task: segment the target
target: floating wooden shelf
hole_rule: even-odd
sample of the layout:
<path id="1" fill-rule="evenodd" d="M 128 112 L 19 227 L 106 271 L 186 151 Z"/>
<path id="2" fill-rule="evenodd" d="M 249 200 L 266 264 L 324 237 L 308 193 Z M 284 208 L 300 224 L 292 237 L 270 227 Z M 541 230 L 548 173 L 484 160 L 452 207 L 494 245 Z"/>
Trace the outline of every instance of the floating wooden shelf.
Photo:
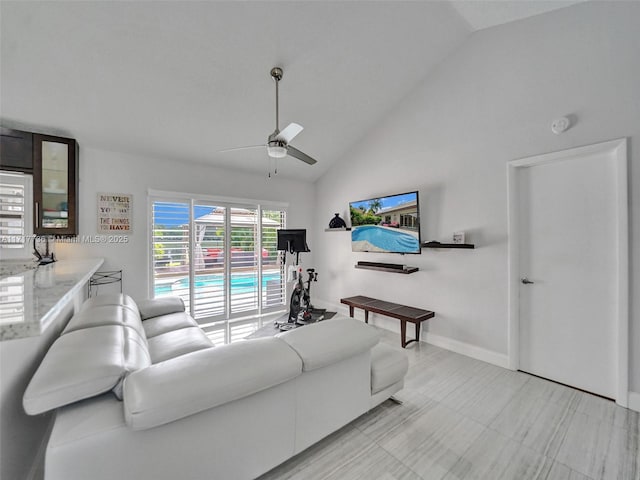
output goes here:
<path id="1" fill-rule="evenodd" d="M 417 267 L 404 266 L 404 268 L 388 267 L 382 266 L 378 266 L 362 265 L 356 264 L 354 268 L 361 269 L 365 269 L 403 274 L 408 274 L 413 273 L 419 271 L 419 268 Z"/>
<path id="2" fill-rule="evenodd" d="M 338 228 L 327 228 L 326 227 L 325 232 L 336 231 L 351 231 L 351 227 L 340 227 Z"/>
<path id="3" fill-rule="evenodd" d="M 476 245 L 472 244 L 458 244 L 450 243 L 430 242 L 426 242 L 421 245 L 422 248 L 437 248 L 470 249 L 474 249 Z"/>

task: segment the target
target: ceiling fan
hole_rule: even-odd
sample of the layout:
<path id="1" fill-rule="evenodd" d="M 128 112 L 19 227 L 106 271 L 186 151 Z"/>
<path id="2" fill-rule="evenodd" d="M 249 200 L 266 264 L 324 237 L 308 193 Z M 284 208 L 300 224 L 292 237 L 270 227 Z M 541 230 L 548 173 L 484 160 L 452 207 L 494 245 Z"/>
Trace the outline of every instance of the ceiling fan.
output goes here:
<path id="1" fill-rule="evenodd" d="M 279 91 L 278 89 L 279 83 L 283 76 L 283 70 L 278 67 L 273 67 L 270 72 L 271 77 L 275 80 L 276 90 L 276 127 L 273 133 L 269 135 L 266 144 L 241 147 L 222 150 L 219 152 L 224 152 L 254 148 L 266 148 L 268 156 L 276 159 L 285 157 L 288 155 L 311 165 L 318 162 L 313 158 L 289 144 L 304 128 L 296 123 L 291 123 L 282 130 L 279 129 Z"/>

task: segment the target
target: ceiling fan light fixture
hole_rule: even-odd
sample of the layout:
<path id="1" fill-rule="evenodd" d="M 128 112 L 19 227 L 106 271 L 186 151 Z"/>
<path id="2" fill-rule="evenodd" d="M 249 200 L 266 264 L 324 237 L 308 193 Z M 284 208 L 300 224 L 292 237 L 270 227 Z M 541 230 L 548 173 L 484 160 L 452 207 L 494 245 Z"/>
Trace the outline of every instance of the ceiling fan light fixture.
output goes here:
<path id="1" fill-rule="evenodd" d="M 287 154 L 287 149 L 285 146 L 281 145 L 268 145 L 267 147 L 268 155 L 273 158 L 284 158 Z"/>

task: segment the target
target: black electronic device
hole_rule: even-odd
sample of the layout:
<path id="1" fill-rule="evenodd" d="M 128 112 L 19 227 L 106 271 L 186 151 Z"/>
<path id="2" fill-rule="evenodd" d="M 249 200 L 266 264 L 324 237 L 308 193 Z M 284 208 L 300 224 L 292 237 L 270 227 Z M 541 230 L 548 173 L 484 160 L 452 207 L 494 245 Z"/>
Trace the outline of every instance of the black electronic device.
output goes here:
<path id="1" fill-rule="evenodd" d="M 306 242 L 306 229 L 281 229 L 277 231 L 277 250 L 292 253 L 311 252 Z"/>
<path id="2" fill-rule="evenodd" d="M 402 270 L 406 267 L 402 264 L 398 264 L 379 262 L 358 261 L 357 264 L 359 266 L 370 267 L 391 268 L 401 270 Z"/>

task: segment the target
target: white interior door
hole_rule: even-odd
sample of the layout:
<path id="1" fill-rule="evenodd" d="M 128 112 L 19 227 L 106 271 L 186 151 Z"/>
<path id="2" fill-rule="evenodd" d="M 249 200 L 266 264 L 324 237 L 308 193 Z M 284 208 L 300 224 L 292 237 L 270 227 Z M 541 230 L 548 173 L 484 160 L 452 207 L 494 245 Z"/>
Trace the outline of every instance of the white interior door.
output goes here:
<path id="1" fill-rule="evenodd" d="M 617 378 L 618 227 L 618 200 L 615 156 L 607 152 L 575 156 L 517 169 L 519 261 L 520 279 L 519 290 L 519 368 L 524 371 L 611 398 L 616 398 Z"/>

